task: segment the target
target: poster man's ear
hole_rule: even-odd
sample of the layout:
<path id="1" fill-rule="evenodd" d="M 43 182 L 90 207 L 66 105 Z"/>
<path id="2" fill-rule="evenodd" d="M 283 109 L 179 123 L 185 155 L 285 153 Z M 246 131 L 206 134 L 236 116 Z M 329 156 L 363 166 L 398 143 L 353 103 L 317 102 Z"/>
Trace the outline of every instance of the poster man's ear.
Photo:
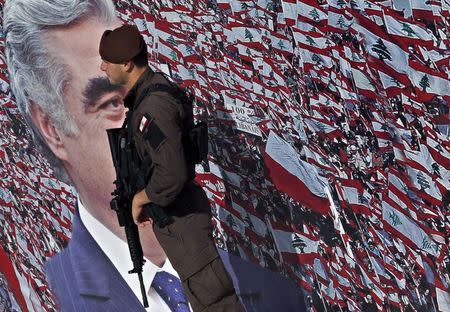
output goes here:
<path id="1" fill-rule="evenodd" d="M 51 150 L 57 157 L 63 161 L 67 161 L 67 152 L 64 145 L 63 141 L 61 139 L 61 131 L 57 129 L 51 120 L 49 114 L 43 111 L 41 107 L 35 103 L 31 103 L 31 117 L 33 122 L 40 132 L 43 138 Z"/>

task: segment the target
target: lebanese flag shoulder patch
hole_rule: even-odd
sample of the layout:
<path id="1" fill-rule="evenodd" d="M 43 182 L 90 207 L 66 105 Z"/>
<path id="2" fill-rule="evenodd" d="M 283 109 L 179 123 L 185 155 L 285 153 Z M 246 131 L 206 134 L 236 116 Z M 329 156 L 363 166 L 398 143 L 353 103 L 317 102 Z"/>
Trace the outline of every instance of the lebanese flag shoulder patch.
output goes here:
<path id="1" fill-rule="evenodd" d="M 141 120 L 139 126 L 139 130 L 141 133 L 145 133 L 144 132 L 152 121 L 153 121 L 153 119 L 150 115 L 146 114 L 141 118 Z"/>

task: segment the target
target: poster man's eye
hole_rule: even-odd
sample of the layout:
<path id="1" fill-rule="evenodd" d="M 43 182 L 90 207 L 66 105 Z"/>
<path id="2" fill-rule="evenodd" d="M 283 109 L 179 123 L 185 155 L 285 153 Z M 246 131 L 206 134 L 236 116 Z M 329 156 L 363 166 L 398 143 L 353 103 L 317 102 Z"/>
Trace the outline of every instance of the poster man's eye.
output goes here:
<path id="1" fill-rule="evenodd" d="M 123 104 L 123 100 L 119 97 L 117 96 L 104 102 L 100 107 L 100 109 L 115 110 L 120 110 L 124 107 Z"/>

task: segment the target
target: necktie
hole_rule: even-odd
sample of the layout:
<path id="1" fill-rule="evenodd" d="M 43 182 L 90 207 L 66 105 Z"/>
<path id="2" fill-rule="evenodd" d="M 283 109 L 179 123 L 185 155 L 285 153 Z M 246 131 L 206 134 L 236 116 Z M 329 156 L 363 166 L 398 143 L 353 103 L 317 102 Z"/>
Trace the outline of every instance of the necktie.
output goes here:
<path id="1" fill-rule="evenodd" d="M 180 279 L 173 275 L 164 271 L 160 271 L 162 272 L 157 272 L 152 282 L 152 286 L 169 307 L 172 312 L 190 312 L 187 299 L 185 296 Z"/>

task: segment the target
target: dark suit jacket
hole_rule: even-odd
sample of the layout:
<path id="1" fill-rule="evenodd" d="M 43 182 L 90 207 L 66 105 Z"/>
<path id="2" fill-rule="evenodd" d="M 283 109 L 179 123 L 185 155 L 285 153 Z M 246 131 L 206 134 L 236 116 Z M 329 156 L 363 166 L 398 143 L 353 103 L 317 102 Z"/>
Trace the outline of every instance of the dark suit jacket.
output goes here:
<path id="1" fill-rule="evenodd" d="M 44 266 L 48 282 L 59 303 L 61 311 L 91 312 L 109 311 L 107 312 L 139 311 L 146 312 L 140 301 L 142 298 L 137 298 L 116 269 L 83 225 L 77 213 L 74 217 L 72 237 L 67 247 L 57 255 L 49 259 Z M 266 311 L 287 312 L 298 312 L 305 311 L 303 293 L 292 281 L 274 273 L 219 249 L 219 253 L 225 265 L 233 280 L 234 285 L 248 312 L 262 312 Z"/>

